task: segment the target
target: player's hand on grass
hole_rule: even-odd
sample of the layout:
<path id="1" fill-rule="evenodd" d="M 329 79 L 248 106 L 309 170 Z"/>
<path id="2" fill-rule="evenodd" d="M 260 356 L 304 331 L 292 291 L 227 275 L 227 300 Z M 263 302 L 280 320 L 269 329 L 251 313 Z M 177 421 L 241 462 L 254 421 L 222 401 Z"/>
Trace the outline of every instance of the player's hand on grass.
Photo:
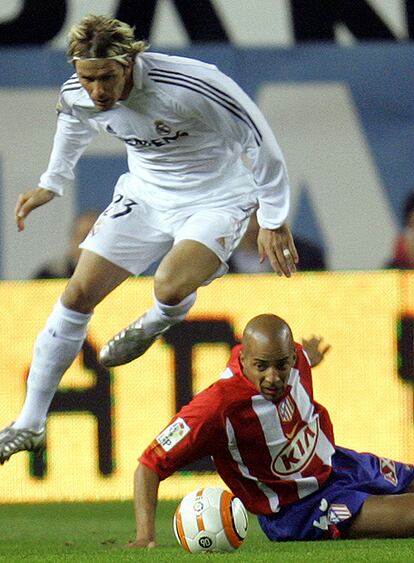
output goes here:
<path id="1" fill-rule="evenodd" d="M 143 539 L 138 539 L 133 541 L 129 541 L 127 545 L 124 547 L 129 548 L 155 548 L 156 544 L 154 540 L 150 540 L 142 538 Z"/>
<path id="2" fill-rule="evenodd" d="M 293 237 L 287 225 L 281 225 L 280 227 L 273 229 L 260 228 L 257 240 L 260 264 L 267 257 L 274 271 L 280 276 L 290 277 L 292 273 L 296 272 L 296 264 L 298 261 L 298 255 L 294 243 Z"/>
<path id="3" fill-rule="evenodd" d="M 313 335 L 308 339 L 302 339 L 302 345 L 304 350 L 308 356 L 312 367 L 317 366 L 323 359 L 326 353 L 331 349 L 331 345 L 323 343 L 323 337 Z"/>
<path id="4" fill-rule="evenodd" d="M 23 231 L 25 226 L 24 223 L 25 219 L 32 210 L 45 204 L 54 198 L 56 194 L 50 190 L 39 187 L 19 195 L 15 208 L 15 219 L 18 231 Z"/>

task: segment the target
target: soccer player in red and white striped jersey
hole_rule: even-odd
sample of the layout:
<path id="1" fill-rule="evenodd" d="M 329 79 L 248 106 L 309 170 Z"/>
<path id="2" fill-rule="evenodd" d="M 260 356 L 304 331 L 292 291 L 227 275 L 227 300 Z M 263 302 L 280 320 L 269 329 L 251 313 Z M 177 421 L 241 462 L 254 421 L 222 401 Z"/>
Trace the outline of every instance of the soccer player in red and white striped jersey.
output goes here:
<path id="1" fill-rule="evenodd" d="M 315 338 L 301 345 L 294 342 L 290 327 L 283 319 L 274 315 L 260 315 L 249 322 L 244 331 L 242 343 L 233 349 L 229 363 L 220 380 L 194 397 L 144 451 L 135 475 L 135 500 L 137 523 L 137 538 L 133 546 L 153 545 L 155 510 L 159 482 L 194 460 L 211 454 L 218 472 L 231 491 L 242 500 L 248 510 L 259 516 L 259 521 L 269 540 L 320 539 L 330 537 L 369 537 L 375 534 L 386 537 L 414 534 L 414 517 L 410 515 L 405 523 L 397 526 L 392 516 L 400 503 L 405 502 L 414 509 L 414 494 L 395 496 L 384 506 L 384 496 L 413 491 L 414 467 L 336 447 L 330 418 L 326 409 L 313 399 L 311 368 L 322 359 L 328 347 L 322 347 L 320 339 Z"/>

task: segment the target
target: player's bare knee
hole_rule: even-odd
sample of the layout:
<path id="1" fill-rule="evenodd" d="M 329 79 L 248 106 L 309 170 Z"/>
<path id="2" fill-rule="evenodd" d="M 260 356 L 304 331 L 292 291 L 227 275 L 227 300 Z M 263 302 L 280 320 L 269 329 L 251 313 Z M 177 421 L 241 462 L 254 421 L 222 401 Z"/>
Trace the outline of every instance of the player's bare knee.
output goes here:
<path id="1" fill-rule="evenodd" d="M 72 279 L 67 285 L 61 298 L 62 304 L 69 309 L 83 313 L 88 313 L 92 312 L 95 305 L 95 300 L 93 294 L 84 287 L 81 283 Z"/>
<path id="2" fill-rule="evenodd" d="M 178 278 L 178 276 L 173 276 L 163 272 L 157 272 L 154 279 L 154 290 L 157 300 L 167 305 L 175 305 L 181 302 L 185 297 L 191 293 L 186 286 L 186 282 Z"/>
<path id="3" fill-rule="evenodd" d="M 158 301 L 166 305 L 170 305 L 171 306 L 179 304 L 188 294 L 178 289 L 165 287 L 163 289 L 162 285 L 161 287 L 155 287 L 155 296 Z"/>

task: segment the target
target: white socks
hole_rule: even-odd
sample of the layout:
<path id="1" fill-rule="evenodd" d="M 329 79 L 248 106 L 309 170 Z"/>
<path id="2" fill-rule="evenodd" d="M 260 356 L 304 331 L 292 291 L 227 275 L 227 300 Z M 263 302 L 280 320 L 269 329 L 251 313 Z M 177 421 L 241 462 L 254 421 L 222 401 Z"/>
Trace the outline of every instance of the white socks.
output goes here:
<path id="1" fill-rule="evenodd" d="M 63 374 L 71 364 L 81 349 L 86 335 L 88 323 L 92 315 L 77 312 L 66 308 L 58 301 L 46 323 L 45 327 L 38 336 L 35 342 L 32 361 L 28 378 L 26 398 L 21 412 L 13 427 L 39 429 L 44 425 L 49 407 Z"/>
<path id="2" fill-rule="evenodd" d="M 37 431 L 44 425 L 49 407 L 62 377 L 80 351 L 86 335 L 88 323 L 92 315 L 80 313 L 66 308 L 58 301 L 46 323 L 45 327 L 35 341 L 33 356 L 28 379 L 26 398 L 21 412 L 13 425 L 17 428 L 31 428 Z M 182 321 L 196 300 L 196 291 L 182 300 L 179 304 L 170 306 L 159 302 L 155 299 L 154 306 L 145 315 L 143 327 L 146 334 L 153 334 Z"/>
<path id="3" fill-rule="evenodd" d="M 166 305 L 160 302 L 154 297 L 155 304 L 150 310 L 146 312 L 143 323 L 143 330 L 146 335 L 150 335 L 157 333 L 166 328 L 183 321 L 186 315 L 196 301 L 197 293 L 193 292 L 176 305 Z"/>

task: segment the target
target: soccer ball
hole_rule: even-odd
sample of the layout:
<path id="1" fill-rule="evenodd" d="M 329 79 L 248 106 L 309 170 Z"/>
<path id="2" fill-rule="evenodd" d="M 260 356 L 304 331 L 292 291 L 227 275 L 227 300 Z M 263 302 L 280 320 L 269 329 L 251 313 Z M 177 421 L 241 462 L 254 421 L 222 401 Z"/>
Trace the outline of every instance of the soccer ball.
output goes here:
<path id="1" fill-rule="evenodd" d="M 248 514 L 241 500 L 228 491 L 218 487 L 205 487 L 188 493 L 182 500 L 175 512 L 173 523 L 175 535 L 180 545 L 186 550 L 192 553 L 209 552 L 230 552 L 238 549 L 246 537 L 248 529 Z"/>

